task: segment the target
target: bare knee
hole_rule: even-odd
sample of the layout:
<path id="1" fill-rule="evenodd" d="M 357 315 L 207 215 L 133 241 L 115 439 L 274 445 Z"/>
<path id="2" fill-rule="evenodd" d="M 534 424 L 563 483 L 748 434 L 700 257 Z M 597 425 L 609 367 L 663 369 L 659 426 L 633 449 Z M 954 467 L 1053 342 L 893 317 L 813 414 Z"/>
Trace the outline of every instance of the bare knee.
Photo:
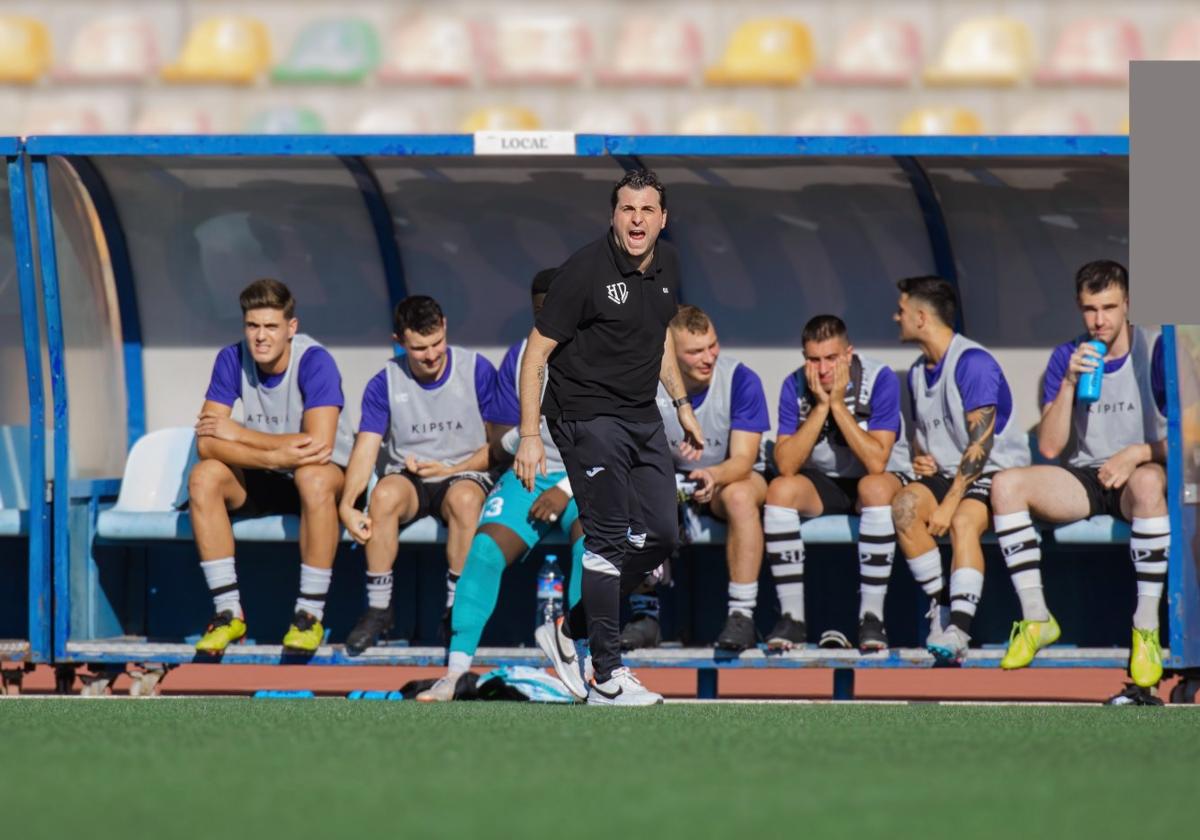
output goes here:
<path id="1" fill-rule="evenodd" d="M 403 489 L 394 482 L 385 479 L 377 484 L 371 493 L 369 501 L 369 509 L 373 519 L 388 519 L 397 517 L 405 497 Z"/>
<path id="2" fill-rule="evenodd" d="M 910 531 L 918 524 L 918 518 L 919 498 L 916 492 L 910 489 L 902 489 L 893 499 L 891 505 L 894 525 L 898 532 L 903 533 Z"/>
<path id="3" fill-rule="evenodd" d="M 1145 464 L 1135 469 L 1127 482 L 1127 489 L 1131 499 L 1134 515 L 1143 516 L 1163 515 L 1166 511 L 1166 479 L 1164 470 L 1158 464 Z"/>
<path id="4" fill-rule="evenodd" d="M 721 490 L 721 500 L 730 523 L 737 522 L 741 523 L 753 519 L 757 519 L 762 506 L 761 490 L 757 489 L 750 480 L 734 482 Z"/>
<path id="5" fill-rule="evenodd" d="M 478 519 L 483 500 L 483 493 L 481 488 L 472 481 L 463 480 L 457 482 L 447 490 L 443 506 L 443 512 L 447 519 L 453 521 L 457 524 L 474 524 Z"/>
<path id="6" fill-rule="evenodd" d="M 340 484 L 339 471 L 326 465 L 301 466 L 295 471 L 294 479 L 302 504 L 309 507 L 332 505 Z"/>
<path id="7" fill-rule="evenodd" d="M 950 532 L 952 543 L 961 540 L 978 542 L 987 528 L 987 516 L 980 517 L 970 513 L 965 513 L 960 510 L 951 518 Z"/>
<path id="8" fill-rule="evenodd" d="M 223 462 L 213 459 L 204 459 L 194 465 L 189 475 L 188 484 L 189 498 L 192 504 L 208 504 L 223 502 L 224 486 L 230 475 L 230 470 Z"/>
<path id="9" fill-rule="evenodd" d="M 891 475 L 868 475 L 860 479 L 857 485 L 858 498 L 862 507 L 872 507 L 887 506 L 891 504 L 897 482 Z"/>
<path id="10" fill-rule="evenodd" d="M 1021 469 L 1001 471 L 992 478 L 991 497 L 994 508 L 999 512 L 1005 513 L 1018 511 L 1027 506 L 1025 490 L 1025 479 L 1026 475 Z"/>

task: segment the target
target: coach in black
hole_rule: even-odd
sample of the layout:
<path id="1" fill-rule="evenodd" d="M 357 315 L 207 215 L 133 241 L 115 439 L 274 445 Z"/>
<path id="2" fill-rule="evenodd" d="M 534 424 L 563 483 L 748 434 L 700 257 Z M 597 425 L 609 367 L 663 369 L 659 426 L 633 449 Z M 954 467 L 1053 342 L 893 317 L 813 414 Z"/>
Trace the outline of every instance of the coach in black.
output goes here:
<path id="1" fill-rule="evenodd" d="M 514 467 L 519 478 L 531 489 L 537 472 L 545 473 L 545 458 L 539 432 L 539 413 L 544 413 L 563 458 L 579 509 L 585 537 L 581 610 L 537 630 L 538 643 L 551 659 L 559 675 L 578 697 L 600 705 L 646 705 L 661 702 L 661 696 L 645 689 L 621 662 L 619 644 L 619 605 L 622 598 L 671 553 L 678 539 L 674 467 L 655 400 L 659 380 L 674 399 L 686 438 L 680 448 L 687 456 L 699 457 L 703 439 L 678 370 L 668 324 L 676 311 L 679 274 L 677 253 L 657 239 L 667 220 L 665 188 L 650 171 L 628 172 L 612 189 L 612 227 L 606 236 L 576 252 L 559 270 L 528 340 L 520 374 L 521 438 Z M 574 643 L 587 630 L 596 675 L 590 688 L 584 685 Z"/>

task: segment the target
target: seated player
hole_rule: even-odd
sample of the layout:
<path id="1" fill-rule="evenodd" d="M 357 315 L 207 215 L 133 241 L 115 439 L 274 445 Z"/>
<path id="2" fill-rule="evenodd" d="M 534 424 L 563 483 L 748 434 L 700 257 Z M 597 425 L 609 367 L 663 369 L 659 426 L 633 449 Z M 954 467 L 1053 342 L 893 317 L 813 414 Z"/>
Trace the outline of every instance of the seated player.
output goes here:
<path id="1" fill-rule="evenodd" d="M 679 446 L 684 437 L 669 394 L 660 383 L 656 399 L 677 471 L 696 485 L 691 499 L 728 524 L 726 555 L 729 574 L 727 619 L 715 646 L 739 652 L 758 643 L 753 620 L 763 543 L 760 513 L 767 490 L 760 455 L 762 434 L 769 429 L 769 417 L 761 379 L 751 368 L 722 353 L 715 328 L 708 316 L 696 306 L 683 305 L 670 322 L 676 357 L 688 397 L 706 438 L 699 461 L 684 455 Z M 660 640 L 658 599 L 651 589 L 632 595 L 633 616 L 621 634 L 622 649 L 658 646 Z"/>
<path id="2" fill-rule="evenodd" d="M 536 477 L 534 491 L 527 490 L 510 468 L 501 477 L 485 503 L 458 585 L 452 621 L 447 674 L 415 699 L 428 702 L 452 700 L 460 677 L 470 669 L 482 632 L 495 607 L 504 568 L 525 558 L 531 549 L 557 527 L 569 535 L 572 547 L 572 569 L 569 582 L 568 606 L 578 603 L 582 573 L 583 533 L 564 464 L 542 418 L 541 434 L 547 460 L 547 473 Z M 516 438 L 520 417 L 518 377 L 526 341 L 522 340 L 509 349 L 500 368 L 493 401 L 494 436 L 504 432 L 506 440 Z M 534 317 L 538 313 L 557 270 L 549 268 L 535 275 L 531 289 Z M 514 440 L 507 450 L 516 451 Z"/>
<path id="3" fill-rule="evenodd" d="M 346 473 L 346 493 L 339 508 L 340 519 L 354 540 L 366 547 L 368 608 L 345 639 L 346 652 L 357 656 L 392 628 L 393 565 L 397 554 L 400 528 L 425 516 L 434 515 L 447 526 L 447 612 L 454 604 L 455 590 L 485 497 L 492 487 L 487 433 L 496 371 L 486 357 L 447 342 L 447 321 L 438 303 L 428 296 L 410 296 L 397 304 L 394 315 L 394 340 L 405 349 L 369 381 L 363 395 L 360 425 Z M 378 463 L 382 475 L 371 492 L 367 512 L 357 508 L 354 501 L 365 491 Z"/>
<path id="4" fill-rule="evenodd" d="M 913 471 L 918 478 L 898 493 L 891 504 L 898 540 L 916 581 L 932 599 L 927 647 L 940 664 L 958 664 L 965 656 L 970 642 L 970 627 L 982 592 L 984 563 L 980 539 L 990 525 L 990 486 L 997 471 L 1029 464 L 1030 458 L 1026 435 L 1014 418 L 1011 392 L 1002 369 L 990 352 L 953 329 L 958 304 L 953 286 L 939 277 L 913 277 L 899 281 L 898 323 L 901 341 L 917 344 L 923 352 L 910 369 L 908 379 L 914 414 Z M 953 553 L 949 592 L 949 622 L 944 621 L 940 604 L 944 597 L 940 551 L 935 540 L 949 532 Z"/>
<path id="5" fill-rule="evenodd" d="M 901 413 L 899 382 L 891 367 L 855 353 L 843 321 L 832 314 L 813 317 L 801 332 L 805 364 L 783 382 L 779 406 L 779 429 L 774 458 L 779 475 L 769 485 L 764 514 L 766 552 L 779 597 L 781 616 L 767 640 L 769 648 L 789 649 L 805 645 L 804 546 L 800 536 L 800 518 L 861 513 L 859 545 L 860 593 L 859 648 L 865 652 L 884 650 L 888 645 L 884 622 L 884 604 L 896 546 L 890 503 L 897 492 L 912 480 L 908 442 Z M 848 643 L 838 634 L 839 647 Z"/>
<path id="6" fill-rule="evenodd" d="M 1045 601 L 1040 572 L 1041 550 L 1031 517 L 1058 524 L 1104 514 L 1132 523 L 1130 553 L 1136 574 L 1137 601 L 1133 619 L 1130 674 L 1138 687 L 1153 687 L 1162 677 L 1162 656 L 1158 635 L 1160 602 L 1166 577 L 1170 532 L 1166 495 L 1166 431 L 1163 350 L 1159 331 L 1129 324 L 1128 273 L 1121 264 L 1105 259 L 1083 265 L 1075 276 L 1076 298 L 1086 333 L 1055 348 L 1045 371 L 1038 442 L 1041 455 L 1063 463 L 1003 471 L 994 478 L 991 494 L 1000 546 L 1021 603 L 1022 619 L 1016 623 L 1001 668 L 1010 669 L 1028 666 L 1038 651 L 1059 638 L 1060 630 Z M 1089 404 L 1075 399 L 1078 377 L 1103 365 L 1101 400 Z M 1102 341 L 1108 350 L 1100 355 L 1087 341 Z"/>
<path id="7" fill-rule="evenodd" d="M 260 278 L 240 292 L 244 339 L 219 351 L 196 427 L 198 459 L 189 476 L 189 509 L 201 567 L 213 597 L 215 614 L 195 649 L 215 655 L 245 636 L 247 628 L 237 583 L 231 515 L 299 514 L 301 573 L 294 620 L 283 640 L 286 649 L 314 652 L 323 639 L 324 606 L 339 538 L 337 505 L 352 441 L 351 425 L 341 410 L 344 404 L 339 369 L 328 351 L 306 334 L 299 333 L 295 299 L 283 282 Z M 232 418 L 232 407 L 241 400 L 244 420 L 240 424 Z"/>

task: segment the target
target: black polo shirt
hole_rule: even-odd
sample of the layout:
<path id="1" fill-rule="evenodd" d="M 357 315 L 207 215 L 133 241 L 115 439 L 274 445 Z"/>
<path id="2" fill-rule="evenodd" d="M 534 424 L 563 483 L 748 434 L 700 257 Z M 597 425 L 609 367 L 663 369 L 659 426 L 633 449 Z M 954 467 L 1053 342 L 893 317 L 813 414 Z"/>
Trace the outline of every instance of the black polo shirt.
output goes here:
<path id="1" fill-rule="evenodd" d="M 553 282 L 535 323 L 539 332 L 559 343 L 550 357 L 548 385 L 543 402 L 544 415 L 578 421 L 606 415 L 637 421 L 652 421 L 660 417 L 655 401 L 667 325 L 676 312 L 680 273 L 677 253 L 671 244 L 658 240 L 653 258 L 645 273 L 640 272 L 618 248 L 611 231 L 604 237 L 580 249 L 563 264 Z"/>

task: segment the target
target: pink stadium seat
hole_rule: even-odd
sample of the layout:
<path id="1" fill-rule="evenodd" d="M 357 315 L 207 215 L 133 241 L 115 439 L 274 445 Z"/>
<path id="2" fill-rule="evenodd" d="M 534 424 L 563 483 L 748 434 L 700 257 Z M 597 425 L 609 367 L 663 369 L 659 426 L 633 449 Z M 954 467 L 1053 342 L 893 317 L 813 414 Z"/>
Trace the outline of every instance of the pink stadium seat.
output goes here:
<path id="1" fill-rule="evenodd" d="M 1058 106 L 1047 106 L 1029 110 L 1019 115 L 1010 125 L 1008 133 L 1014 135 L 1084 135 L 1093 133 L 1093 125 L 1091 119 L 1080 110 Z"/>
<path id="2" fill-rule="evenodd" d="M 1128 19 L 1114 18 L 1093 18 L 1074 21 L 1063 30 L 1046 63 L 1035 75 L 1035 79 L 1042 84 L 1107 85 L 1123 85 L 1128 83 L 1129 62 L 1143 57 L 1141 38 L 1136 25 Z"/>
<path id="3" fill-rule="evenodd" d="M 39 135 L 89 135 L 105 133 L 112 130 L 105 122 L 99 111 L 89 106 L 74 104 L 67 104 L 40 99 L 32 103 L 22 122 L 22 134 L 26 136 Z"/>
<path id="4" fill-rule="evenodd" d="M 1173 26 L 1167 41 L 1164 58 L 1168 60 L 1200 60 L 1200 19 L 1191 19 L 1178 22 Z"/>
<path id="5" fill-rule="evenodd" d="M 52 73 L 55 79 L 77 81 L 140 81 L 154 76 L 160 63 L 156 32 L 146 20 L 130 16 L 115 16 L 94 20 L 83 26 L 74 36 L 65 64 Z"/>
<path id="6" fill-rule="evenodd" d="M 577 20 L 565 17 L 549 16 L 521 18 L 500 18 L 487 30 L 485 54 L 488 79 L 493 82 L 571 84 L 582 79 L 591 55 L 592 43 L 590 32 Z"/>
<path id="7" fill-rule="evenodd" d="M 479 34 L 475 26 L 461 17 L 450 15 L 421 15 L 407 17 L 395 26 L 385 47 L 384 62 L 377 75 L 381 81 L 401 83 L 428 83 L 448 85 L 465 85 L 472 81 L 476 68 L 476 60 L 479 50 Z"/>
<path id="8" fill-rule="evenodd" d="M 895 86 L 909 85 L 919 69 L 921 61 L 921 43 L 919 34 L 913 25 L 906 21 L 889 18 L 868 18 L 857 23 L 847 31 L 838 44 L 828 65 L 818 68 L 813 76 L 820 83 L 835 85 Z"/>
<path id="9" fill-rule="evenodd" d="M 871 134 L 873 130 L 870 118 L 860 111 L 846 108 L 831 107 L 829 108 L 815 108 L 798 115 L 789 125 L 788 131 L 797 136 L 830 135 L 847 136 Z"/>
<path id="10" fill-rule="evenodd" d="M 215 116 L 206 109 L 184 105 L 164 105 L 148 107 L 139 114 L 134 126 L 134 132 L 141 134 L 208 134 L 216 131 Z"/>
<path id="11" fill-rule="evenodd" d="M 649 23 L 639 20 L 625 21 L 618 33 L 610 59 L 597 72 L 598 81 L 610 84 L 637 84 L 682 85 L 690 83 L 698 74 L 701 58 L 701 37 L 695 25 L 688 21 L 675 19 L 664 19 Z"/>
<path id="12" fill-rule="evenodd" d="M 578 133 L 610 134 L 619 135 L 634 135 L 651 133 L 651 127 L 645 113 L 637 109 L 627 107 L 618 103 L 591 106 L 578 113 L 572 122 L 572 130 Z"/>

